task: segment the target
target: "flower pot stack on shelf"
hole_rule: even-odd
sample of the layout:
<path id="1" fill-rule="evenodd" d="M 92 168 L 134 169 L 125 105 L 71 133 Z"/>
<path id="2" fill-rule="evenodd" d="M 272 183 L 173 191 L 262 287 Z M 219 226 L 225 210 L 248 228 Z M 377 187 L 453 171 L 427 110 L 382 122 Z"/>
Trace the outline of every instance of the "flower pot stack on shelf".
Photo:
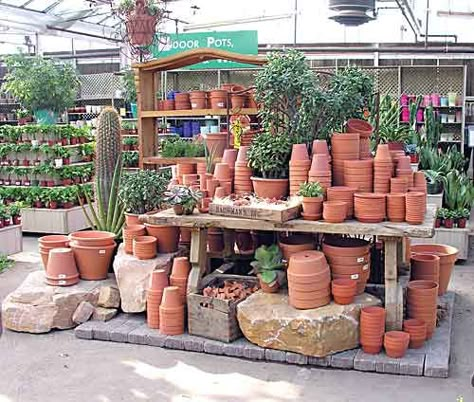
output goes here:
<path id="1" fill-rule="evenodd" d="M 133 241 L 135 237 L 140 236 L 144 236 L 146 233 L 146 229 L 144 225 L 128 225 L 122 229 L 122 235 L 124 242 L 124 249 L 127 254 L 133 254 Z"/>
<path id="2" fill-rule="evenodd" d="M 249 147 L 247 146 L 241 146 L 238 151 L 237 159 L 235 163 L 234 190 L 236 194 L 240 194 L 251 193 L 253 190 L 251 178 L 252 174 L 252 170 L 248 166 L 248 161 L 247 154 Z"/>
<path id="3" fill-rule="evenodd" d="M 385 309 L 381 307 L 364 307 L 360 313 L 360 342 L 365 353 L 372 354 L 378 354 L 382 349 L 385 331 Z"/>
<path id="4" fill-rule="evenodd" d="M 308 173 L 310 169 L 311 165 L 311 161 L 309 158 L 307 149 L 306 144 L 294 144 L 292 150 L 290 162 L 289 164 L 290 168 L 289 178 L 290 186 L 290 195 L 296 195 L 298 192 L 301 184 L 308 181 Z"/>
<path id="5" fill-rule="evenodd" d="M 326 140 L 314 140 L 312 148 L 312 162 L 310 170 L 308 174 L 308 182 L 319 182 L 324 191 L 326 192 L 327 188 L 331 187 L 332 181 L 332 173 L 330 164 L 331 160 Z"/>
<path id="6" fill-rule="evenodd" d="M 367 122 L 363 120 L 359 119 L 349 119 L 347 122 L 347 133 L 357 133 L 360 135 L 359 144 L 359 155 L 361 159 L 371 158 L 370 143 L 370 137 L 373 132 L 373 127 Z"/>
<path id="7" fill-rule="evenodd" d="M 170 278 L 170 285 L 178 287 L 179 291 L 184 303 L 186 302 L 187 282 L 190 270 L 191 269 L 188 257 L 175 257 L 173 261 L 172 271 Z"/>
<path id="8" fill-rule="evenodd" d="M 374 185 L 373 192 L 378 193 L 385 194 L 390 192 L 390 180 L 393 175 L 393 163 L 392 158 L 390 154 L 389 149 L 387 144 L 379 144 L 377 148 L 375 157 L 374 162 Z"/>
<path id="9" fill-rule="evenodd" d="M 378 223 L 383 222 L 386 216 L 386 195 L 383 193 L 355 193 L 354 197 L 354 210 L 356 219 L 361 222 L 368 223 Z"/>
<path id="10" fill-rule="evenodd" d="M 332 152 L 333 182 L 334 186 L 344 186 L 344 171 L 345 161 L 358 160 L 360 159 L 360 135 L 357 133 L 334 133 L 331 138 Z"/>
<path id="11" fill-rule="evenodd" d="M 344 162 L 344 185 L 355 189 L 359 192 L 373 192 L 373 166 L 374 164 L 373 159 L 370 159 L 352 160 Z"/>
<path id="12" fill-rule="evenodd" d="M 327 193 L 327 200 L 331 202 L 333 201 L 337 201 L 345 203 L 346 215 L 346 219 L 352 219 L 354 212 L 354 200 L 355 188 L 348 187 L 344 186 L 336 186 L 328 188 Z"/>
<path id="13" fill-rule="evenodd" d="M 183 302 L 183 299 L 178 287 L 174 286 L 169 286 L 164 288 L 161 303 L 159 307 L 159 322 L 160 332 L 165 335 L 178 335 L 184 333 L 185 313 L 185 306 Z"/>
<path id="14" fill-rule="evenodd" d="M 161 303 L 164 289 L 169 286 L 169 282 L 168 277 L 165 270 L 157 270 L 150 273 L 149 284 L 147 291 L 147 298 L 146 302 L 147 314 L 147 324 L 149 328 L 156 329 L 160 328 L 159 313 L 159 307 Z"/>

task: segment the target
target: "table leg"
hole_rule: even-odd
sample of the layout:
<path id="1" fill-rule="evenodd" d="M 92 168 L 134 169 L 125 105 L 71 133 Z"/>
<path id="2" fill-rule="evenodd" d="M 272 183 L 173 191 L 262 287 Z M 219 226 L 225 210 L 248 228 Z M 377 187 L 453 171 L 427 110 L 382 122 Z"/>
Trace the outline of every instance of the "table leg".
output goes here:
<path id="1" fill-rule="evenodd" d="M 190 274 L 188 278 L 187 293 L 197 293 L 199 288 L 200 281 L 207 269 L 207 230 L 202 228 L 193 228 L 191 234 L 190 256 L 191 270 Z"/>
<path id="2" fill-rule="evenodd" d="M 403 296 L 401 288 L 398 283 L 397 278 L 397 266 L 398 260 L 397 256 L 398 242 L 398 238 L 386 238 L 384 241 L 385 274 L 385 298 L 386 320 L 386 327 L 387 331 L 394 330 L 402 330 L 403 312 Z"/>

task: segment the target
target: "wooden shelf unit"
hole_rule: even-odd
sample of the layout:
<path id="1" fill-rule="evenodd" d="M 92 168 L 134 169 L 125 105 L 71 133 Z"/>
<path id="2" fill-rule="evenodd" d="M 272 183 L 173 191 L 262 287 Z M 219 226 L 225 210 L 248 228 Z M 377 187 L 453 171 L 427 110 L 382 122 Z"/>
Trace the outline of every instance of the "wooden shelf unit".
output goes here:
<path id="1" fill-rule="evenodd" d="M 159 111 L 144 111 L 140 114 L 142 118 L 148 118 L 171 117 L 190 117 L 213 116 L 227 116 L 227 109 L 195 109 L 181 110 Z M 256 115 L 258 112 L 258 110 L 253 108 L 244 108 L 237 110 L 230 110 L 230 114 L 237 113 L 247 115 Z"/>

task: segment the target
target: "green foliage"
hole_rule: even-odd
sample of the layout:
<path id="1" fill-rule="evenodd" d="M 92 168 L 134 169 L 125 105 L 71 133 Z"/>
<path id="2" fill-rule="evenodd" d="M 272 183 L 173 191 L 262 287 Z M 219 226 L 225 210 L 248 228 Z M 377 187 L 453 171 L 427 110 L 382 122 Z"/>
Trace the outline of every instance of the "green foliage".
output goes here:
<path id="1" fill-rule="evenodd" d="M 0 273 L 1 273 L 13 266 L 14 262 L 14 261 L 9 258 L 6 255 L 0 254 Z"/>
<path id="2" fill-rule="evenodd" d="M 466 208 L 471 210 L 474 200 L 474 186 L 471 179 L 462 173 L 461 173 L 456 170 L 452 170 L 443 177 L 444 191 L 444 203 L 449 210 L 457 210 Z"/>
<path id="3" fill-rule="evenodd" d="M 28 205 L 24 202 L 19 201 L 15 201 L 7 206 L 8 211 L 11 216 L 19 216 L 22 208 L 24 208 Z"/>
<path id="4" fill-rule="evenodd" d="M 251 264 L 255 271 L 259 274 L 262 281 L 268 284 L 272 283 L 277 279 L 278 275 L 277 271 L 281 271 L 283 268 L 282 252 L 276 244 L 269 246 L 262 246 L 258 248 L 255 252 L 255 261 L 252 261 Z"/>
<path id="5" fill-rule="evenodd" d="M 118 12 L 123 15 L 127 16 L 131 14 L 135 9 L 136 3 L 135 5 L 135 0 L 121 0 L 118 6 Z M 155 0 L 145 0 L 145 9 L 148 14 L 153 16 L 160 14 L 159 1 Z"/>
<path id="6" fill-rule="evenodd" d="M 191 214 L 194 209 L 202 198 L 202 192 L 193 190 L 188 187 L 184 186 L 173 186 L 170 190 L 165 192 L 164 202 L 172 206 L 179 205 L 183 207 L 185 213 Z"/>
<path id="7" fill-rule="evenodd" d="M 425 123 L 422 129 L 422 133 L 421 144 L 432 148 L 436 149 L 441 137 L 441 133 L 442 125 L 440 122 L 440 118 L 436 114 L 432 106 L 425 107 L 424 116 Z"/>
<path id="8" fill-rule="evenodd" d="M 139 170 L 138 172 L 124 175 L 121 182 L 119 193 L 119 197 L 124 206 L 126 212 L 136 214 L 142 214 L 156 210 L 160 208 L 163 202 L 164 194 L 168 186 L 170 179 L 167 173 L 150 170 Z"/>
<path id="9" fill-rule="evenodd" d="M 291 154 L 292 145 L 288 136 L 283 134 L 272 134 L 269 132 L 264 132 L 257 135 L 254 139 L 248 153 L 249 166 L 254 170 L 256 176 L 258 176 L 269 179 L 287 178 L 289 169 L 289 161 Z"/>
<path id="10" fill-rule="evenodd" d="M 312 182 L 310 183 L 307 182 L 300 184 L 298 195 L 302 196 L 303 197 L 312 197 L 310 198 L 318 197 L 322 197 L 324 193 L 324 191 L 319 182 Z"/>
<path id="11" fill-rule="evenodd" d="M 124 90 L 124 98 L 126 102 L 131 103 L 136 103 L 137 101 L 137 95 L 134 74 L 132 70 L 130 70 L 125 72 L 125 73 L 122 77 L 122 83 Z"/>
<path id="12" fill-rule="evenodd" d="M 139 156 L 138 151 L 129 151 L 127 152 L 123 152 L 122 156 L 123 164 L 124 167 L 138 167 L 139 160 Z"/>
<path id="13" fill-rule="evenodd" d="M 436 218 L 443 219 L 445 219 L 446 216 L 448 211 L 446 208 L 439 208 L 436 213 Z"/>
<path id="14" fill-rule="evenodd" d="M 6 66 L 8 71 L 5 77 L 5 82 L 2 88 L 20 101 L 22 106 L 34 111 L 44 109 L 60 112 L 73 105 L 76 98 L 79 87 L 79 82 L 73 65 L 59 63 L 50 59 L 45 59 L 39 56 L 29 57 L 23 54 L 16 55 L 8 56 L 5 60 Z"/>
<path id="15" fill-rule="evenodd" d="M 190 141 L 184 140 L 178 137 L 167 139 L 161 143 L 161 156 L 166 158 L 181 157 L 205 157 L 205 148 L 204 144 L 200 141 Z"/>
<path id="16" fill-rule="evenodd" d="M 127 137 L 123 139 L 123 144 L 126 145 L 133 146 L 138 145 L 138 138 L 134 137 Z"/>

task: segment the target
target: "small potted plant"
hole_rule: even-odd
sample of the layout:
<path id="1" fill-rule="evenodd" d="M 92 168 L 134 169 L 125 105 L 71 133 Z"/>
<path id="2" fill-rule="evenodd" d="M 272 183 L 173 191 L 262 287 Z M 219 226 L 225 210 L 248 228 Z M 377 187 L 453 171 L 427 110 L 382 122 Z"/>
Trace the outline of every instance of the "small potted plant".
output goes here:
<path id="1" fill-rule="evenodd" d="M 444 222 L 444 227 L 447 228 L 453 228 L 454 226 L 454 220 L 456 217 L 456 211 L 448 210 L 447 210 L 445 215 Z"/>
<path id="2" fill-rule="evenodd" d="M 45 199 L 47 203 L 48 208 L 53 209 L 57 209 L 60 201 L 61 199 L 61 193 L 60 189 L 50 189 L 52 190 L 48 190 L 45 194 Z"/>
<path id="3" fill-rule="evenodd" d="M 8 205 L 9 212 L 11 216 L 13 225 L 17 225 L 21 224 L 21 209 L 25 207 L 26 207 L 25 203 L 20 201 L 17 201 L 12 203 Z"/>
<path id="4" fill-rule="evenodd" d="M 444 208 L 439 208 L 436 213 L 435 226 L 435 228 L 440 228 L 445 218 L 447 210 Z"/>
<path id="5" fill-rule="evenodd" d="M 174 211 L 176 215 L 188 215 L 192 214 L 202 197 L 202 193 L 200 191 L 194 190 L 185 186 L 173 186 L 169 191 L 165 192 L 165 197 L 164 202 L 165 202 L 172 206 Z"/>
<path id="6" fill-rule="evenodd" d="M 414 164 L 418 164 L 419 162 L 419 155 L 417 151 L 418 148 L 416 144 L 406 144 L 405 146 L 405 150 L 408 155 L 409 155 L 410 159 L 410 163 Z"/>
<path id="7" fill-rule="evenodd" d="M 320 220 L 322 213 L 322 207 L 324 199 L 323 197 L 324 191 L 319 182 L 314 182 L 308 183 L 306 182 L 301 184 L 298 194 L 303 197 L 303 216 L 310 220 Z"/>
<path id="8" fill-rule="evenodd" d="M 162 15 L 162 11 L 159 6 L 159 2 L 155 0 L 122 0 L 119 4 L 118 9 L 118 13 L 124 17 L 127 33 L 130 43 L 134 46 L 148 46 L 152 44 L 157 24 Z"/>
<path id="9" fill-rule="evenodd" d="M 91 162 L 93 158 L 95 147 L 93 143 L 85 143 L 81 145 L 80 151 L 83 158 L 81 159 L 85 162 Z"/>
<path id="10" fill-rule="evenodd" d="M 20 108 L 12 111 L 15 113 L 18 120 L 18 125 L 21 126 L 26 125 L 29 120 L 30 114 L 30 113 L 28 110 L 28 109 L 22 107 Z"/>
<path id="11" fill-rule="evenodd" d="M 442 192 L 443 184 L 443 175 L 444 174 L 439 171 L 433 170 L 425 170 L 425 175 L 427 179 L 427 193 L 430 194 L 438 194 Z"/>
<path id="12" fill-rule="evenodd" d="M 466 225 L 470 215 L 470 213 L 469 209 L 465 208 L 464 208 L 457 210 L 457 227 L 460 228 L 466 228 Z"/>
<path id="13" fill-rule="evenodd" d="M 6 227 L 10 225 L 11 221 L 11 216 L 10 211 L 8 207 L 2 205 L 2 208 L 0 212 L 0 215 L 3 221 L 3 226 Z"/>
<path id="14" fill-rule="evenodd" d="M 275 244 L 268 246 L 263 245 L 255 251 L 255 261 L 250 262 L 259 280 L 262 291 L 266 293 L 276 293 L 282 284 L 283 285 L 285 281 L 285 276 L 283 259 L 281 249 Z"/>

